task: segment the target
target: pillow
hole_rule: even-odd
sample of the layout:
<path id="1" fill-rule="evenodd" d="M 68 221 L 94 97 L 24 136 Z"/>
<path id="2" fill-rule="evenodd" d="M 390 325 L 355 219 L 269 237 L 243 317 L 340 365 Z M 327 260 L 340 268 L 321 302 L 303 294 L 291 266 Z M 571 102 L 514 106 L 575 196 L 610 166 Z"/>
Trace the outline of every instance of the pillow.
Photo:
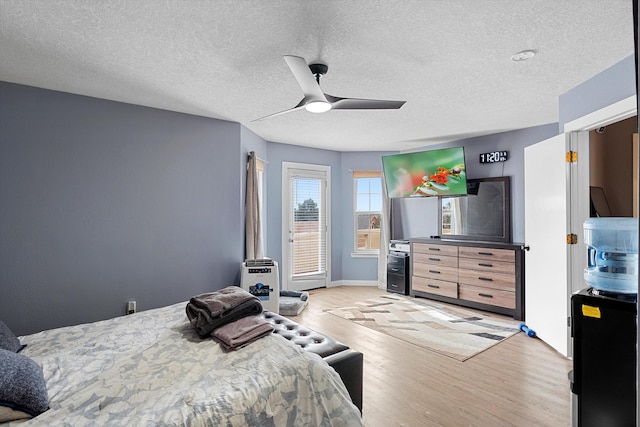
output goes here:
<path id="1" fill-rule="evenodd" d="M 42 370 L 38 364 L 28 357 L 0 348 L 0 422 L 8 421 L 36 416 L 48 409 L 48 398 L 45 381 Z"/>
<path id="2" fill-rule="evenodd" d="M 4 322 L 0 321 L 0 349 L 2 349 L 14 352 L 18 352 L 26 346 L 21 345 L 20 341 L 6 325 Z"/>

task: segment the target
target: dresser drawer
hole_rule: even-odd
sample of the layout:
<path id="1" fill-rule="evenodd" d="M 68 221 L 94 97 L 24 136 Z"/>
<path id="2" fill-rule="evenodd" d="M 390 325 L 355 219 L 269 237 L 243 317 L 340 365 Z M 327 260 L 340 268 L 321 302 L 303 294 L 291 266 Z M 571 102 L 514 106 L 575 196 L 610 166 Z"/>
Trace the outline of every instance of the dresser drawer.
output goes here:
<path id="1" fill-rule="evenodd" d="M 435 265 L 416 263 L 414 261 L 412 275 L 417 276 L 424 277 L 439 280 L 454 282 L 458 282 L 458 268 L 454 267 L 441 266 Z"/>
<path id="2" fill-rule="evenodd" d="M 491 272 L 485 272 L 467 269 L 459 269 L 459 280 L 460 284 L 472 285 L 482 287 L 498 289 L 515 292 L 516 283 L 514 275 L 503 274 Z"/>
<path id="3" fill-rule="evenodd" d="M 415 276 L 412 276 L 412 290 L 424 292 L 454 298 L 458 298 L 458 287 L 457 283 L 438 280 Z"/>
<path id="4" fill-rule="evenodd" d="M 459 258 L 459 266 L 461 271 L 468 269 L 491 273 L 497 273 L 515 275 L 515 263 L 504 262 L 491 260 L 484 260 L 469 258 Z"/>
<path id="5" fill-rule="evenodd" d="M 515 263 L 515 251 L 507 249 L 497 249 L 474 247 L 459 247 L 459 256 L 462 258 L 472 258 L 490 261 L 500 261 Z"/>
<path id="6" fill-rule="evenodd" d="M 515 309 L 515 294 L 516 293 L 504 290 L 487 288 L 463 284 L 460 284 L 458 289 L 459 293 L 459 298 L 463 300 L 471 301 L 498 306 L 510 309 Z"/>
<path id="7" fill-rule="evenodd" d="M 447 256 L 451 256 L 458 257 L 458 246 L 442 245 L 433 244 L 417 243 L 412 243 L 412 248 L 414 257 L 416 253 L 437 254 Z"/>
<path id="8" fill-rule="evenodd" d="M 413 262 L 422 264 L 437 265 L 447 267 L 451 267 L 458 268 L 458 257 L 452 256 L 447 256 L 436 253 L 414 253 Z"/>
<path id="9" fill-rule="evenodd" d="M 484 310 L 513 316 L 516 320 L 524 320 L 524 245 L 518 244 L 482 242 L 478 241 L 461 241 L 420 238 L 411 241 L 411 252 L 410 269 L 406 269 L 411 282 L 410 289 L 412 295 L 444 302 L 454 302 L 462 306 L 479 308 L 480 304 Z"/>

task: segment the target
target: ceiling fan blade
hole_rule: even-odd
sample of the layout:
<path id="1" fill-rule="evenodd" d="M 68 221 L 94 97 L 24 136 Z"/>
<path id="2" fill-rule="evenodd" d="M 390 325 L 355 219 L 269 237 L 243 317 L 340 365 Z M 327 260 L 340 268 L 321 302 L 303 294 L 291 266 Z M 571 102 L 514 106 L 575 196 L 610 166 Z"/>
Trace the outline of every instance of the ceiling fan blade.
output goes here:
<path id="1" fill-rule="evenodd" d="M 340 109 L 344 110 L 371 109 L 399 109 L 407 102 L 405 101 L 384 100 L 349 98 L 342 98 L 329 95 L 325 95 L 331 104 L 333 110 Z"/>
<path id="2" fill-rule="evenodd" d="M 285 55 L 284 58 L 308 101 L 328 101 L 321 90 L 314 76 L 304 58 L 297 56 Z"/>
<path id="3" fill-rule="evenodd" d="M 261 121 L 265 119 L 270 118 L 288 113 L 299 110 L 304 108 L 303 99 L 296 107 L 282 111 L 275 113 L 256 119 L 255 119 L 250 122 L 256 122 Z"/>

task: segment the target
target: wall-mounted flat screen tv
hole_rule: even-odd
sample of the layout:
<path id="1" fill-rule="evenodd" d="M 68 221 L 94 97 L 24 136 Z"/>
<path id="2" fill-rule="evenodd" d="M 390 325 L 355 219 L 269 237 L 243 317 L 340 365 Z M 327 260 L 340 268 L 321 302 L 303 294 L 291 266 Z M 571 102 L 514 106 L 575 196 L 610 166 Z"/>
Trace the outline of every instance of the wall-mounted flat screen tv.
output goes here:
<path id="1" fill-rule="evenodd" d="M 444 196 L 467 195 L 464 147 L 453 148 L 389 155 L 382 158 L 387 193 L 390 198 L 417 197 Z"/>

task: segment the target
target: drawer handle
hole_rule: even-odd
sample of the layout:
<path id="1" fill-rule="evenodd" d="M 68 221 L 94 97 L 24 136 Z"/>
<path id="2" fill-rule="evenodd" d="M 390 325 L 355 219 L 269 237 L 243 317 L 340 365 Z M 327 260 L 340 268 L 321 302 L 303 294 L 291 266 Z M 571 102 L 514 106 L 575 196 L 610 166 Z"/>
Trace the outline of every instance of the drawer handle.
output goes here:
<path id="1" fill-rule="evenodd" d="M 482 297 L 491 298 L 493 298 L 493 295 L 489 294 L 481 293 L 477 294 Z"/>
<path id="2" fill-rule="evenodd" d="M 428 284 L 427 286 L 431 288 L 439 289 L 441 287 L 437 285 Z"/>
<path id="3" fill-rule="evenodd" d="M 428 257 L 428 260 L 433 261 L 441 261 L 441 259 L 439 258 L 434 258 L 430 257 L 429 259 Z"/>
<path id="4" fill-rule="evenodd" d="M 493 256 L 493 253 L 489 252 L 478 252 L 479 255 L 489 256 Z"/>
<path id="5" fill-rule="evenodd" d="M 484 263 L 479 263 L 478 265 L 482 267 L 493 267 L 493 265 L 492 264 Z"/>
<path id="6" fill-rule="evenodd" d="M 486 281 L 493 281 L 493 279 L 491 278 L 482 277 L 478 277 L 479 280 Z"/>
<path id="7" fill-rule="evenodd" d="M 398 270 L 397 268 L 392 268 L 391 270 L 395 272 L 399 271 Z"/>
<path id="8" fill-rule="evenodd" d="M 439 274 L 440 274 L 440 271 L 433 270 L 429 270 L 430 273 Z"/>
<path id="9" fill-rule="evenodd" d="M 433 251 L 440 251 L 440 249 L 438 248 L 430 248 L 432 247 L 428 248 L 428 250 Z"/>

